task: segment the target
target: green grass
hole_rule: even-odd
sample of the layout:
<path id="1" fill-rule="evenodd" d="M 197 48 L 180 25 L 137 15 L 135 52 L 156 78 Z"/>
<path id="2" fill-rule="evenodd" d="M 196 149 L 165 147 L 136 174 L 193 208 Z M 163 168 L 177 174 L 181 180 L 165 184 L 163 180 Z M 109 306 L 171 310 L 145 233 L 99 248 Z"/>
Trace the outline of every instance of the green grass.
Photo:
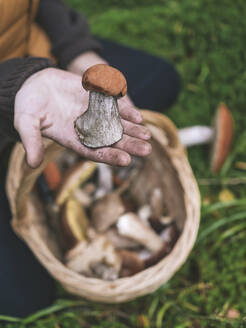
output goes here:
<path id="1" fill-rule="evenodd" d="M 59 287 L 57 297 L 59 299 L 55 305 L 21 321 L 13 318 L 3 318 L 2 324 L 9 328 L 35 327 L 60 328 L 73 327 L 93 328 L 154 327 L 161 328 L 246 327 L 246 187 L 245 182 L 246 172 L 237 168 L 235 163 L 239 161 L 246 162 L 246 20 L 246 0 L 222 0 L 218 1 L 208 0 L 94 0 L 67 0 L 68 3 L 82 12 L 88 17 L 93 33 L 166 58 L 175 64 L 183 79 L 183 89 L 178 101 L 167 113 L 178 127 L 194 124 L 208 124 L 218 104 L 222 101 L 226 103 L 233 113 L 236 125 L 236 135 L 232 153 L 219 176 L 212 176 L 208 169 L 208 147 L 195 147 L 189 151 L 189 158 L 200 187 L 203 203 L 201 211 L 201 224 L 197 242 L 185 265 L 169 282 L 153 294 L 123 305 L 104 305 L 82 300 L 77 301 Z M 235 199 L 227 203 L 222 203 L 219 198 L 220 191 L 227 188 L 234 194 Z M 233 321 L 227 318 L 226 314 L 229 308 L 237 309 L 241 316 Z M 238 183 L 234 185 L 235 177 Z"/>

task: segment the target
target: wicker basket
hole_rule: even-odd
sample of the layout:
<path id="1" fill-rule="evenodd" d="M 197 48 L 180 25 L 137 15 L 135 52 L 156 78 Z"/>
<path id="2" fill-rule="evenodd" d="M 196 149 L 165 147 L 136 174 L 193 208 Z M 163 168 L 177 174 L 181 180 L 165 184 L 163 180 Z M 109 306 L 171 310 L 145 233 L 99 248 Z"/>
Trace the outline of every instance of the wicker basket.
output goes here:
<path id="1" fill-rule="evenodd" d="M 175 186 L 175 195 L 168 190 L 169 200 L 174 205 L 170 207 L 175 209 L 175 217 L 178 227 L 182 232 L 170 254 L 164 258 L 157 264 L 133 276 L 112 281 L 105 281 L 93 278 L 88 278 L 70 270 L 63 264 L 59 249 L 46 223 L 46 218 L 40 202 L 33 188 L 35 181 L 48 162 L 54 159 L 57 155 L 66 150 L 54 142 L 46 141 L 46 154 L 44 162 L 38 169 L 31 169 L 26 165 L 24 149 L 21 144 L 17 144 L 11 156 L 7 180 L 7 191 L 13 215 L 12 224 L 15 231 L 28 245 L 39 260 L 55 279 L 61 283 L 65 289 L 73 294 L 82 296 L 88 299 L 108 303 L 118 303 L 131 300 L 139 296 L 151 293 L 170 279 L 186 260 L 195 242 L 199 226 L 200 208 L 200 197 L 198 187 L 187 159 L 185 150 L 179 142 L 175 126 L 168 118 L 161 114 L 144 110 L 142 112 L 145 124 L 151 129 L 154 139 L 162 149 L 165 162 L 162 179 Z"/>

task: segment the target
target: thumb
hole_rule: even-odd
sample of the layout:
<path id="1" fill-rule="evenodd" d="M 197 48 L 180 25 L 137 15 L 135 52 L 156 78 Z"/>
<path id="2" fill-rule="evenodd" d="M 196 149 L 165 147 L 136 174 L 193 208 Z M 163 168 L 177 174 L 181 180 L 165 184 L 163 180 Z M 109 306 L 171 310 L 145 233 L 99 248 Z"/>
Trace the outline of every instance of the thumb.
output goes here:
<path id="1" fill-rule="evenodd" d="M 38 119 L 33 118 L 33 116 L 23 114 L 16 118 L 15 119 L 15 127 L 19 133 L 22 142 L 26 152 L 26 157 L 28 165 L 33 168 L 37 168 L 41 163 L 43 159 L 44 151 L 44 147 L 40 130 L 40 123 Z"/>

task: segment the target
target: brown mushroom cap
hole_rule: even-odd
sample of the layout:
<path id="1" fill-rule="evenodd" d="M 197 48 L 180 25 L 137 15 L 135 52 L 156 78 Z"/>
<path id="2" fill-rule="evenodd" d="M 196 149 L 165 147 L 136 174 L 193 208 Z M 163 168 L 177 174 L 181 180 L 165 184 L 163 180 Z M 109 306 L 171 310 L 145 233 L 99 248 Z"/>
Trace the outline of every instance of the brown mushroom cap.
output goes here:
<path id="1" fill-rule="evenodd" d="M 136 252 L 125 250 L 121 250 L 117 252 L 120 256 L 122 260 L 122 264 L 121 273 L 120 272 L 121 277 L 125 277 L 133 275 L 143 270 L 144 270 L 144 261 L 142 261 Z"/>
<path id="2" fill-rule="evenodd" d="M 107 96 L 124 96 L 127 91 L 127 83 L 125 78 L 123 74 L 117 69 L 105 64 L 99 64 L 92 66 L 88 70 L 83 74 L 82 83 L 85 90 L 90 91 L 94 91 L 102 93 Z"/>
<path id="3" fill-rule="evenodd" d="M 91 217 L 92 223 L 94 227 L 97 231 L 103 232 L 107 230 L 110 226 L 114 224 L 121 215 L 125 212 L 125 208 L 119 195 L 115 193 L 110 193 L 97 200 L 93 205 L 91 209 Z"/>
<path id="4" fill-rule="evenodd" d="M 219 172 L 227 157 L 230 151 L 233 138 L 234 130 L 234 122 L 231 114 L 229 110 L 225 104 L 220 104 L 217 110 L 215 117 L 214 125 L 215 131 L 215 136 L 212 148 L 211 165 L 211 172 L 215 173 Z"/>

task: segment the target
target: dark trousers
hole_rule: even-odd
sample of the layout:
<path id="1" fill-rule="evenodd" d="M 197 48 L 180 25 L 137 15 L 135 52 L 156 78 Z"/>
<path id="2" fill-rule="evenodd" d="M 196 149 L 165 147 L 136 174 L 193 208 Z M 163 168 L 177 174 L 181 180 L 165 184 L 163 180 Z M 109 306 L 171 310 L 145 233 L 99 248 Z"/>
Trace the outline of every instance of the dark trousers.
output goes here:
<path id="1" fill-rule="evenodd" d="M 46 271 L 39 263 L 22 240 L 15 235 L 10 225 L 11 215 L 5 191 L 5 184 L 6 168 L 0 169 L 0 314 L 22 317 L 49 305 L 55 300 L 55 282 Z M 170 106 L 176 100 L 180 86 L 179 77 L 172 65 L 164 60 L 144 53 L 121 46 L 109 41 L 101 40 L 104 49 L 102 55 L 111 65 L 116 67 L 123 72 L 127 79 L 129 95 L 137 107 L 162 111 Z"/>

